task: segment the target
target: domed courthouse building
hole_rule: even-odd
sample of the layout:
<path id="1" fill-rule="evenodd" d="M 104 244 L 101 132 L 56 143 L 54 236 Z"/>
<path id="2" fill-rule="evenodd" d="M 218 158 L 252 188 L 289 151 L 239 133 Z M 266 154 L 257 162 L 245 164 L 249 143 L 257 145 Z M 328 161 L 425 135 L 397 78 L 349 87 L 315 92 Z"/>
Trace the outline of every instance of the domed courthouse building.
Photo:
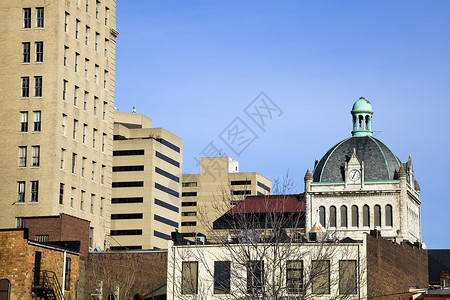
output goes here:
<path id="1" fill-rule="evenodd" d="M 352 136 L 341 141 L 329 149 L 321 159 L 315 162 L 313 173 L 308 170 L 305 176 L 305 205 L 306 213 L 305 228 L 307 233 L 318 223 L 337 238 L 349 237 L 355 239 L 362 239 L 363 233 L 373 229 L 379 230 L 384 238 L 414 242 L 421 242 L 420 213 L 420 188 L 414 176 L 411 157 L 404 163 L 382 142 L 373 136 L 372 125 L 373 110 L 370 102 L 362 97 L 354 103 L 351 113 L 353 124 Z"/>

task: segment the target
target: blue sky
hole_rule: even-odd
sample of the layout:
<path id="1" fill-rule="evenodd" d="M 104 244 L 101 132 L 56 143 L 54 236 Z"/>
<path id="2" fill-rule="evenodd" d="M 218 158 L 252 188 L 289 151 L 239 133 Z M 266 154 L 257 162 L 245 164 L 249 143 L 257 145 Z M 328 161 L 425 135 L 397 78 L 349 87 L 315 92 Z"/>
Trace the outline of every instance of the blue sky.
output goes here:
<path id="1" fill-rule="evenodd" d="M 117 29 L 120 34 L 117 40 L 116 65 L 116 106 L 122 111 L 132 111 L 132 107 L 153 119 L 153 127 L 164 127 L 184 140 L 183 173 L 198 173 L 195 159 L 212 142 L 215 147 L 239 161 L 241 171 L 256 171 L 273 180 L 289 174 L 295 185 L 293 192 L 303 192 L 303 176 L 309 167 L 337 142 L 349 136 L 352 128 L 350 111 L 354 102 L 362 96 L 371 101 L 374 109 L 373 126 L 376 135 L 404 162 L 411 153 L 416 176 L 422 189 L 422 238 L 430 248 L 450 248 L 449 214 L 450 208 L 449 110 L 450 74 L 450 1 L 440 1 L 214 1 L 210 0 L 178 1 L 117 0 Z M 264 92 L 279 108 L 261 129 L 244 111 L 260 93 Z M 226 129 L 232 128 L 236 117 L 253 132 L 254 141 L 244 149 L 233 147 L 237 154 L 218 136 Z"/>

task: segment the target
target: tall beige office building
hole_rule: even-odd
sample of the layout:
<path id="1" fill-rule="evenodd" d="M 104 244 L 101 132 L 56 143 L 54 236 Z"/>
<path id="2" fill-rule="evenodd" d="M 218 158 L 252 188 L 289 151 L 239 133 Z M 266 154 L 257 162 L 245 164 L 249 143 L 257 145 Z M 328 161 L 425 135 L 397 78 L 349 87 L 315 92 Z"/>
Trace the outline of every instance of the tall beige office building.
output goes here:
<path id="1" fill-rule="evenodd" d="M 239 172 L 239 163 L 235 160 L 229 157 L 202 157 L 200 160 L 200 174 L 183 174 L 182 181 L 182 206 L 181 229 L 183 236 L 189 239 L 194 238 L 198 232 L 207 235 L 212 227 L 212 223 L 230 208 L 249 195 L 269 195 L 271 192 L 271 181 L 260 174 L 256 172 Z"/>
<path id="2" fill-rule="evenodd" d="M 182 151 L 182 139 L 162 128 L 152 128 L 152 120 L 144 115 L 116 111 L 115 116 L 113 150 L 112 197 L 110 246 L 111 250 L 167 248 L 170 233 L 180 226 L 181 219 L 180 209 L 181 197 Z"/>
<path id="3" fill-rule="evenodd" d="M 0 2 L 0 100 L 2 107 L 0 111 L 0 130 L 3 143 L 0 149 L 0 204 L 2 208 L 0 214 L 0 228 L 21 226 L 21 216 L 48 216 L 64 213 L 90 221 L 90 246 L 104 248 L 106 235 L 110 228 L 111 173 L 115 67 L 116 13 L 116 0 L 110 0 L 17 0 Z"/>

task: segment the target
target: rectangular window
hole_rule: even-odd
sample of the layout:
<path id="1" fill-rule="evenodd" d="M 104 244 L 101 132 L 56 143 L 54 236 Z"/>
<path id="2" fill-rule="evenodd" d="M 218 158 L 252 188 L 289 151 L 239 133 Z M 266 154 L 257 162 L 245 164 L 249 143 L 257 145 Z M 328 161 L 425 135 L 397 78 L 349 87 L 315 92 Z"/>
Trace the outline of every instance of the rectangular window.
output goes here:
<path id="1" fill-rule="evenodd" d="M 159 152 L 157 150 L 156 153 L 156 157 L 157 157 L 175 166 L 179 168 L 180 167 L 180 163 Z"/>
<path id="2" fill-rule="evenodd" d="M 108 50 L 109 40 L 107 39 L 105 39 L 104 50 L 104 55 L 106 58 L 108 54 Z"/>
<path id="3" fill-rule="evenodd" d="M 94 209 L 95 195 L 93 194 L 91 194 L 91 198 L 90 209 L 90 213 L 92 214 L 94 213 Z"/>
<path id="4" fill-rule="evenodd" d="M 197 206 L 197 202 L 182 202 L 182 206 L 184 207 L 191 206 Z"/>
<path id="5" fill-rule="evenodd" d="M 35 90 L 34 97 L 42 97 L 42 76 L 36 76 L 34 77 L 35 81 Z"/>
<path id="6" fill-rule="evenodd" d="M 79 32 L 80 20 L 76 19 L 75 33 L 75 37 L 78 41 L 79 37 Z"/>
<path id="7" fill-rule="evenodd" d="M 80 210 L 83 211 L 84 211 L 84 203 L 85 195 L 85 191 L 82 190 L 80 196 Z"/>
<path id="8" fill-rule="evenodd" d="M 112 172 L 127 172 L 140 171 L 144 171 L 144 165 L 132 165 L 130 166 L 113 166 Z"/>
<path id="9" fill-rule="evenodd" d="M 22 45 L 23 51 L 23 55 L 22 62 L 25 63 L 30 63 L 30 42 L 23 42 Z"/>
<path id="10" fill-rule="evenodd" d="M 84 100 L 83 107 L 84 111 L 87 111 L 88 98 L 89 92 L 85 91 L 84 92 Z"/>
<path id="11" fill-rule="evenodd" d="M 23 8 L 23 28 L 31 28 L 31 8 Z"/>
<path id="12" fill-rule="evenodd" d="M 197 196 L 197 192 L 182 192 L 182 197 L 195 197 Z"/>
<path id="13" fill-rule="evenodd" d="M 214 294 L 229 294 L 230 292 L 230 273 L 231 269 L 230 268 L 231 262 L 229 261 L 215 261 L 214 264 Z"/>
<path id="14" fill-rule="evenodd" d="M 39 185 L 39 181 L 31 181 L 31 197 L 30 202 L 38 202 L 38 195 Z"/>
<path id="15" fill-rule="evenodd" d="M 64 184 L 62 183 L 60 183 L 59 196 L 59 204 L 61 205 L 63 204 L 64 194 Z"/>
<path id="16" fill-rule="evenodd" d="M 106 116 L 107 102 L 103 102 L 103 105 L 102 118 L 105 122 L 106 119 Z"/>
<path id="17" fill-rule="evenodd" d="M 19 203 L 24 203 L 25 201 L 25 181 L 18 181 L 17 184 L 18 188 L 17 201 Z"/>
<path id="18" fill-rule="evenodd" d="M 64 59 L 63 61 L 64 67 L 67 67 L 67 59 L 68 51 L 69 47 L 65 46 L 64 47 Z"/>
<path id="19" fill-rule="evenodd" d="M 142 187 L 144 186 L 144 182 L 142 181 L 129 181 L 125 182 L 113 182 L 112 185 L 113 188 L 119 188 L 136 187 Z"/>
<path id="20" fill-rule="evenodd" d="M 78 100 L 79 88 L 78 86 L 74 86 L 74 106 L 78 106 Z"/>
<path id="21" fill-rule="evenodd" d="M 182 185 L 182 187 L 197 187 L 197 182 L 183 182 Z"/>
<path id="22" fill-rule="evenodd" d="M 264 261 L 249 261 L 247 264 L 247 292 L 251 294 L 257 294 L 262 293 L 262 282 L 264 270 Z"/>
<path id="23" fill-rule="evenodd" d="M 330 294 L 330 260 L 313 260 L 311 268 L 312 286 L 312 292 L 315 294 Z"/>
<path id="24" fill-rule="evenodd" d="M 173 227 L 177 228 L 179 227 L 179 223 L 166 218 L 155 214 L 154 216 L 154 220 L 155 220 L 170 226 Z"/>
<path id="25" fill-rule="evenodd" d="M 100 2 L 98 1 L 96 1 L 96 8 L 95 13 L 95 17 L 98 21 L 99 14 L 99 10 Z"/>
<path id="26" fill-rule="evenodd" d="M 143 203 L 143 197 L 130 197 L 128 198 L 112 198 L 111 203 L 115 204 L 130 203 Z"/>
<path id="27" fill-rule="evenodd" d="M 86 26 L 85 31 L 85 45 L 88 46 L 89 44 L 89 39 L 90 27 L 88 26 Z"/>
<path id="28" fill-rule="evenodd" d="M 179 193 L 178 192 L 171 189 L 155 182 L 155 188 L 156 188 L 173 196 L 178 198 L 179 197 Z"/>
<path id="29" fill-rule="evenodd" d="M 94 242 L 93 244 L 94 228 L 92 227 L 90 227 L 89 236 L 89 247 L 92 248 L 93 248 Z"/>
<path id="30" fill-rule="evenodd" d="M 233 185 L 251 185 L 251 180 L 239 180 L 237 181 L 232 181 L 230 182 L 232 186 Z"/>
<path id="31" fill-rule="evenodd" d="M 27 146 L 19 146 L 19 154 L 18 167 L 22 167 L 20 168 L 26 167 L 27 161 Z"/>
<path id="32" fill-rule="evenodd" d="M 33 111 L 33 131 L 36 132 L 40 132 L 41 130 L 41 111 Z"/>
<path id="33" fill-rule="evenodd" d="M 134 219 L 143 219 L 143 214 L 141 213 L 127 213 L 125 214 L 111 214 L 111 219 L 113 220 L 117 220 Z"/>
<path id="34" fill-rule="evenodd" d="M 62 135 L 65 135 L 66 133 L 66 117 L 67 117 L 64 113 L 62 116 Z"/>
<path id="35" fill-rule="evenodd" d="M 197 213 L 195 212 L 182 212 L 182 216 L 197 216 Z"/>
<path id="36" fill-rule="evenodd" d="M 104 152 L 105 152 L 106 144 L 106 140 L 107 136 L 108 135 L 104 134 L 102 136 L 102 144 L 101 151 Z"/>
<path id="37" fill-rule="evenodd" d="M 75 197 L 75 193 L 76 189 L 75 187 L 71 187 L 71 192 L 70 207 L 73 208 L 74 208 Z"/>
<path id="38" fill-rule="evenodd" d="M 20 112 L 20 132 L 28 132 L 28 112 Z"/>
<path id="39" fill-rule="evenodd" d="M 21 77 L 21 97 L 25 97 L 23 98 L 29 97 L 29 78 L 28 76 L 26 77 Z"/>
<path id="40" fill-rule="evenodd" d="M 73 139 L 76 140 L 77 134 L 78 120 L 74 119 L 73 124 Z"/>
<path id="41" fill-rule="evenodd" d="M 89 0 L 86 0 L 85 10 L 87 14 L 88 12 L 89 14 Z"/>
<path id="42" fill-rule="evenodd" d="M 63 89 L 62 100 L 65 101 L 66 101 L 67 97 L 66 99 L 67 89 L 67 85 L 68 81 L 67 80 L 63 80 Z"/>
<path id="43" fill-rule="evenodd" d="M 303 292 L 303 261 L 299 260 L 294 260 L 296 261 L 287 261 L 286 268 L 286 280 L 287 290 L 289 294 L 299 294 Z"/>
<path id="44" fill-rule="evenodd" d="M 96 63 L 95 65 L 94 72 L 94 83 L 98 84 L 98 71 L 99 67 Z"/>
<path id="45" fill-rule="evenodd" d="M 170 210 L 178 213 L 179 212 L 179 208 L 177 206 L 173 206 L 173 205 L 167 203 L 155 198 L 154 201 L 155 204 Z M 128 198 L 124 198 L 115 198 L 116 200 L 127 199 Z M 111 203 L 123 203 L 121 202 L 114 202 L 114 201 Z M 132 199 L 134 198 L 129 198 L 128 199 Z M 142 200 L 141 201 L 142 203 Z"/>
<path id="46" fill-rule="evenodd" d="M 145 151 L 143 150 L 116 150 L 118 151 L 113 151 L 113 156 L 131 156 L 140 155 L 144 155 Z"/>
<path id="47" fill-rule="evenodd" d="M 105 26 L 108 26 L 109 9 L 108 7 L 105 7 Z"/>
<path id="48" fill-rule="evenodd" d="M 172 174 L 157 167 L 155 167 L 155 172 L 163 176 L 176 182 L 179 182 L 179 177 L 176 176 Z"/>
<path id="49" fill-rule="evenodd" d="M 198 262 L 191 262 L 187 261 L 189 262 L 182 262 L 182 280 L 181 293 L 184 294 L 197 294 L 198 292 Z"/>
<path id="50" fill-rule="evenodd" d="M 94 181 L 95 181 L 95 176 L 96 162 L 94 161 L 92 161 L 92 165 L 91 180 Z"/>
<path id="51" fill-rule="evenodd" d="M 43 42 L 35 42 L 35 61 L 38 62 L 43 62 Z"/>
<path id="52" fill-rule="evenodd" d="M 96 116 L 97 116 L 97 109 L 98 101 L 98 97 L 94 96 L 93 107 L 93 115 Z"/>
<path id="53" fill-rule="evenodd" d="M 64 170 L 65 155 L 65 151 L 67 151 L 63 148 L 61 148 L 60 163 L 60 169 L 63 170 Z"/>
<path id="54" fill-rule="evenodd" d="M 356 260 L 340 260 L 339 263 L 339 295 L 346 295 L 357 294 L 357 277 Z"/>
<path id="55" fill-rule="evenodd" d="M 65 273 L 65 285 L 64 283 L 65 290 L 70 290 L 70 285 L 71 267 L 71 258 L 67 257 L 66 258 L 66 263 L 65 268 L 66 266 Z"/>
<path id="56" fill-rule="evenodd" d="M 88 126 L 87 124 L 83 124 L 83 133 L 82 140 L 83 144 L 86 144 L 87 130 L 87 126 Z"/>
<path id="57" fill-rule="evenodd" d="M 39 28 L 44 28 L 44 8 L 42 7 L 37 7 L 36 10 L 36 27 Z"/>
<path id="58" fill-rule="evenodd" d="M 82 163 L 81 176 L 84 177 L 85 177 L 85 173 L 86 165 L 87 158 L 85 157 L 82 158 Z"/>
<path id="59" fill-rule="evenodd" d="M 96 143 L 97 133 L 97 129 L 94 128 L 93 131 L 92 142 L 93 146 L 91 147 L 96 148 Z"/>
<path id="60" fill-rule="evenodd" d="M 64 29 L 65 33 L 68 33 L 69 16 L 69 15 L 68 11 L 67 13 L 66 11 L 65 14 Z"/>
<path id="61" fill-rule="evenodd" d="M 74 70 L 77 74 L 78 72 L 79 58 L 80 54 L 79 53 L 75 53 L 75 61 Z"/>
<path id="62" fill-rule="evenodd" d="M 99 213 L 100 217 L 103 217 L 103 211 L 104 199 L 105 198 L 101 197 L 100 202 L 100 209 Z"/>
<path id="63" fill-rule="evenodd" d="M 85 78 L 88 78 L 89 60 L 90 59 L 85 59 L 85 67 L 84 74 Z"/>
<path id="64" fill-rule="evenodd" d="M 101 184 L 104 184 L 104 179 L 106 166 L 104 165 L 102 165 L 101 168 Z"/>
<path id="65" fill-rule="evenodd" d="M 40 165 L 40 146 L 32 146 L 32 167 L 39 167 Z"/>
<path id="66" fill-rule="evenodd" d="M 72 166 L 71 170 L 73 174 L 76 174 L 76 169 L 77 155 L 78 154 L 74 153 L 72 155 Z"/>
<path id="67" fill-rule="evenodd" d="M 108 75 L 108 71 L 106 70 L 104 70 L 104 89 L 107 89 L 107 83 Z"/>
<path id="68" fill-rule="evenodd" d="M 49 236 L 46 234 L 44 235 L 35 235 L 35 241 L 40 242 L 48 242 L 48 240 Z"/>
<path id="69" fill-rule="evenodd" d="M 129 230 L 112 230 L 110 231 L 110 235 L 115 236 L 132 235 L 142 235 L 142 229 L 133 229 Z"/>
<path id="70" fill-rule="evenodd" d="M 16 219 L 16 228 L 24 228 L 24 221 L 23 217 L 18 217 L 14 218 Z"/>
<path id="71" fill-rule="evenodd" d="M 100 34 L 97 32 L 95 34 L 95 42 L 94 47 L 96 52 L 98 52 L 98 43 Z"/>

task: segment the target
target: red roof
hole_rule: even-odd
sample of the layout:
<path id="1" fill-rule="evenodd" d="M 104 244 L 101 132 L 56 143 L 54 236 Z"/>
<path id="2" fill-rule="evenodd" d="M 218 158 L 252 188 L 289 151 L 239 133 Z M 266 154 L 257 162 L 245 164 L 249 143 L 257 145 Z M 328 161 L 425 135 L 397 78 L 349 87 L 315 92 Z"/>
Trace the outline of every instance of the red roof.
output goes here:
<path id="1" fill-rule="evenodd" d="M 226 214 L 243 213 L 254 213 L 277 212 L 305 212 L 305 203 L 303 200 L 303 194 L 298 194 L 296 195 L 281 195 L 259 196 L 249 196 L 229 210 Z"/>

